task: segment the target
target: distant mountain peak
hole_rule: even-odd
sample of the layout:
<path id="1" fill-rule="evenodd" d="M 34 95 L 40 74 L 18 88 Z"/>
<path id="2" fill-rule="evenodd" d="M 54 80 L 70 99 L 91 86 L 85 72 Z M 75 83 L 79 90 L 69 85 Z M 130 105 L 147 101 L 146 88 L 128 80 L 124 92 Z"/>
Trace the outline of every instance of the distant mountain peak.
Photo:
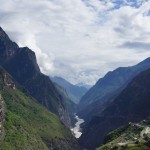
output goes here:
<path id="1" fill-rule="evenodd" d="M 80 104 L 81 109 L 84 108 L 92 103 L 97 101 L 101 101 L 102 102 L 101 100 L 109 95 L 112 95 L 115 91 L 120 89 L 120 88 L 126 84 L 134 77 L 141 72 L 149 68 L 150 68 L 150 57 L 148 57 L 148 58 L 137 64 L 133 66 L 125 67 L 120 67 L 112 71 L 109 71 L 104 77 L 99 79 L 95 85 L 82 97 Z"/>
<path id="2" fill-rule="evenodd" d="M 84 87 L 89 90 L 92 86 L 93 85 L 86 84 L 82 82 L 78 83 L 77 82 L 76 86 L 83 87 Z"/>
<path id="3" fill-rule="evenodd" d="M 67 91 L 69 95 L 71 100 L 75 103 L 79 103 L 81 97 L 87 92 L 87 88 L 86 88 L 82 86 L 73 85 L 73 84 L 66 80 L 61 77 L 55 76 L 57 77 L 53 77 L 51 78 L 53 82 L 55 82 L 59 85 L 65 88 Z"/>

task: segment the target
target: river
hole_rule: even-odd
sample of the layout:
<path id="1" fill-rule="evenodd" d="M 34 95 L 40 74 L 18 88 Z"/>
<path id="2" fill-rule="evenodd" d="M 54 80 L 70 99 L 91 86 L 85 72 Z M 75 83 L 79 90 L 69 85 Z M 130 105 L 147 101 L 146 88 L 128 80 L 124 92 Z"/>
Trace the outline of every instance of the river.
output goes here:
<path id="1" fill-rule="evenodd" d="M 77 119 L 76 125 L 75 123 L 74 129 L 73 127 L 71 130 L 74 134 L 76 138 L 79 138 L 81 135 L 82 134 L 80 126 L 83 122 L 84 124 L 84 120 L 80 118 L 76 115 L 75 116 L 76 120 Z"/>

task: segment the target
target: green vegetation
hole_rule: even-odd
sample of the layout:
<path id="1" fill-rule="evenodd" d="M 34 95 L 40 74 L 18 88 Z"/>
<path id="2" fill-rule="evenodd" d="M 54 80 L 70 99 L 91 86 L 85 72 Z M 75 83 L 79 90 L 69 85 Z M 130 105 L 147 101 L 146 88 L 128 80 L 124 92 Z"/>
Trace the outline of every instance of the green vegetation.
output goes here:
<path id="1" fill-rule="evenodd" d="M 124 127 L 121 127 L 111 132 L 107 135 L 105 139 L 105 143 L 107 143 L 113 140 L 114 140 L 122 134 L 129 126 L 128 125 Z"/>
<path id="2" fill-rule="evenodd" d="M 53 150 L 53 147 L 57 148 L 56 144 L 57 145 L 61 144 L 59 142 L 60 140 L 64 141 L 65 145 L 66 143 L 70 146 L 67 141 L 72 138 L 72 136 L 69 130 L 64 125 L 57 117 L 57 116 L 50 112 L 45 108 L 41 105 L 38 104 L 35 100 L 18 89 L 14 89 L 6 86 L 3 82 L 3 76 L 0 76 L 0 82 L 2 87 L 0 91 L 0 92 L 5 103 L 5 120 L 3 124 L 5 131 L 5 138 L 0 140 L 0 150 L 47 150 L 51 147 Z"/>
<path id="3" fill-rule="evenodd" d="M 150 137 L 149 139 L 150 133 L 148 130 L 149 130 L 150 122 L 149 120 L 145 120 L 147 121 L 143 121 L 139 124 L 134 124 L 130 123 L 126 126 L 119 128 L 111 132 L 106 136 L 105 141 L 105 145 L 100 146 L 102 147 L 97 148 L 97 150 L 111 150 L 109 149 L 116 150 L 149 150 L 150 146 Z"/>

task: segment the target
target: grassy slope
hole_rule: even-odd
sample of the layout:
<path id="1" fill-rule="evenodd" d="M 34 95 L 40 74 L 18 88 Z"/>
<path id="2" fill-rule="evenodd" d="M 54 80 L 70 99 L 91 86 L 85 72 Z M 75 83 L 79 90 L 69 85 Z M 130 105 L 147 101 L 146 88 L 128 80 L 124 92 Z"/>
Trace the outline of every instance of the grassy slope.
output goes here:
<path id="1" fill-rule="evenodd" d="M 6 107 L 4 127 L 5 129 L 5 139 L 0 141 L 0 149 L 3 150 L 18 150 L 22 149 L 23 150 L 32 149 L 37 150 L 39 149 L 46 150 L 48 149 L 47 145 L 48 145 L 53 141 L 54 144 L 57 138 L 58 139 L 65 139 L 70 136 L 70 133 L 68 129 L 61 123 L 57 117 L 42 106 L 38 104 L 32 99 L 27 96 L 19 90 L 17 89 L 13 89 L 5 87 L 5 88 L 0 91 L 4 100 Z"/>
<path id="2" fill-rule="evenodd" d="M 149 150 L 150 148 L 150 139 L 146 137 L 149 137 L 150 137 L 150 134 L 144 135 L 145 136 L 143 139 L 141 136 L 141 132 L 146 129 L 145 128 L 150 126 L 150 121 L 145 122 L 147 123 L 134 124 L 130 124 L 126 126 L 119 128 L 109 133 L 106 137 L 106 144 L 101 146 L 96 150 L 111 150 L 109 149 L 118 150 Z M 135 142 L 134 138 L 136 138 L 138 139 L 138 143 Z M 126 143 L 122 146 L 118 143 Z"/>

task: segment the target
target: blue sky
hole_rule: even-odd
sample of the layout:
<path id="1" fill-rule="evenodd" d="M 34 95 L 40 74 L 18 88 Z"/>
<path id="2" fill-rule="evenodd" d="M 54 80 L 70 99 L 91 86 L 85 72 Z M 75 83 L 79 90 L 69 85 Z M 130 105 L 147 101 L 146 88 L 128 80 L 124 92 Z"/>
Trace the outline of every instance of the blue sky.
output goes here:
<path id="1" fill-rule="evenodd" d="M 83 82 L 89 84 L 94 84 L 97 80 L 105 75 L 109 71 L 121 66 L 130 66 L 150 56 L 150 18 L 149 14 L 150 10 L 150 0 L 82 0 L 35 0 L 0 0 L 1 5 L 0 10 L 0 24 L 12 39 L 21 46 L 27 46 L 36 52 L 39 66 L 40 64 L 41 71 L 50 76 L 60 76 L 74 83 Z"/>

